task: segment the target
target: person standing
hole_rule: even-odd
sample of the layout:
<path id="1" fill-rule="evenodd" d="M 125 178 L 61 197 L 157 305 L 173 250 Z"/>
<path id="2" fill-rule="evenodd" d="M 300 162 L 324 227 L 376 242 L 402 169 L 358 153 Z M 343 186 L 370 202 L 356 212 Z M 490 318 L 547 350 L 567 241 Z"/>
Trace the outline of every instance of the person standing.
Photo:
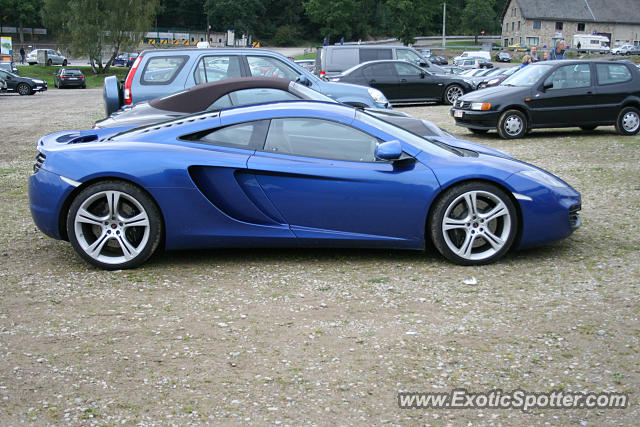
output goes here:
<path id="1" fill-rule="evenodd" d="M 24 64 L 25 62 L 25 52 L 24 47 L 21 47 L 19 53 L 20 51 L 21 59 L 21 64 Z"/>
<path id="2" fill-rule="evenodd" d="M 555 48 L 549 52 L 549 56 L 548 59 L 551 60 L 561 60 L 566 59 L 565 45 L 565 41 L 561 39 L 557 40 L 556 39 Z"/>
<path id="3" fill-rule="evenodd" d="M 532 58 L 530 55 L 526 55 L 523 57 L 522 64 L 520 67 L 521 68 L 523 68 L 532 63 Z"/>
<path id="4" fill-rule="evenodd" d="M 537 53 L 537 45 L 536 47 L 535 45 L 531 47 L 530 52 L 531 62 L 533 63 L 537 62 L 541 60 Z"/>
<path id="5" fill-rule="evenodd" d="M 581 47 L 581 43 L 582 42 L 578 41 L 577 46 L 577 50 L 579 51 Z"/>

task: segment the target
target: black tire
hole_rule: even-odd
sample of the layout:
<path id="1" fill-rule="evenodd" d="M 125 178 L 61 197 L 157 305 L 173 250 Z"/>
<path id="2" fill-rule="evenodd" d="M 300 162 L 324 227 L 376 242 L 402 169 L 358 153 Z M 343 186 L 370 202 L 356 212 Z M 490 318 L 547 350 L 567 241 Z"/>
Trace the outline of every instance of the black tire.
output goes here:
<path id="1" fill-rule="evenodd" d="M 464 89 L 460 85 L 452 84 L 446 88 L 444 92 L 443 101 L 444 104 L 451 105 L 456 101 L 458 97 L 464 95 Z"/>
<path id="2" fill-rule="evenodd" d="M 497 127 L 497 131 L 502 138 L 509 139 L 513 139 L 522 138 L 527 132 L 528 125 L 526 115 L 518 110 L 508 110 L 500 116 Z"/>
<path id="3" fill-rule="evenodd" d="M 74 198 L 68 213 L 66 223 L 69 240 L 75 250 L 84 260 L 97 267 L 108 270 L 135 268 L 145 262 L 157 250 L 163 231 L 160 210 L 150 196 L 140 188 L 128 182 L 110 180 L 93 184 L 84 189 Z M 115 209 L 111 208 L 115 201 Z"/>
<path id="4" fill-rule="evenodd" d="M 638 108 L 629 106 L 622 109 L 619 114 L 615 124 L 616 131 L 621 135 L 629 136 L 634 135 L 638 133 L 640 129 L 640 111 Z"/>
<path id="5" fill-rule="evenodd" d="M 67 60 L 65 60 L 67 59 L 63 60 L 62 66 L 67 66 Z"/>
<path id="6" fill-rule="evenodd" d="M 86 84 L 83 84 L 82 87 L 82 89 L 86 89 Z"/>
<path id="7" fill-rule="evenodd" d="M 52 64 L 52 60 L 50 59 L 48 59 L 47 64 L 49 66 L 53 65 Z"/>
<path id="8" fill-rule="evenodd" d="M 518 231 L 518 218 L 515 206 L 509 195 L 493 184 L 482 182 L 467 182 L 448 189 L 438 199 L 432 209 L 428 224 L 431 240 L 436 248 L 444 257 L 457 264 L 464 265 L 481 265 L 494 262 L 503 256 L 513 245 Z M 475 204 L 474 208 L 470 209 L 470 204 Z"/>
<path id="9" fill-rule="evenodd" d="M 27 84 L 25 83 L 21 83 L 16 87 L 16 91 L 21 95 L 29 95 L 33 94 L 31 87 Z"/>
<path id="10" fill-rule="evenodd" d="M 472 133 L 480 135 L 482 134 L 486 134 L 488 131 L 488 129 L 479 129 L 469 128 L 469 129 Z"/>
<path id="11" fill-rule="evenodd" d="M 592 131 L 598 127 L 595 125 L 588 125 L 586 126 L 580 126 L 580 129 L 587 132 Z"/>

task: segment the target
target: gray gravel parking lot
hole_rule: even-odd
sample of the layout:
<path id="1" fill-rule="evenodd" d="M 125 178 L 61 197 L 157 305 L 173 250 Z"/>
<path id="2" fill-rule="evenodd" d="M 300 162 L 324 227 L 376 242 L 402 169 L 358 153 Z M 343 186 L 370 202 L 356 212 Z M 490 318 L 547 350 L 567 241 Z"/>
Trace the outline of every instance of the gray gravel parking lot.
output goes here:
<path id="1" fill-rule="evenodd" d="M 163 253 L 137 270 L 108 272 L 93 269 L 77 257 L 68 243 L 50 239 L 38 231 L 30 218 L 26 183 L 32 169 L 36 140 L 43 134 L 62 129 L 87 128 L 102 115 L 101 90 L 74 91 L 53 89 L 34 96 L 1 95 L 0 185 L 0 424 L 157 424 L 412 425 L 635 425 L 640 415 L 637 402 L 640 395 L 640 137 L 619 137 L 610 126 L 586 134 L 578 129 L 536 131 L 520 141 L 501 141 L 494 132 L 478 138 L 455 126 L 445 106 L 403 107 L 403 111 L 431 120 L 454 133 L 504 151 L 556 173 L 583 193 L 583 227 L 569 238 L 555 244 L 510 254 L 497 264 L 480 267 L 455 267 L 432 252 L 337 250 L 218 250 Z M 398 391 L 447 391 L 462 387 L 474 392 L 521 389 L 537 392 L 555 390 L 590 392 L 615 391 L 630 393 L 630 407 L 623 409 L 518 410 L 514 409 L 398 409 Z"/>

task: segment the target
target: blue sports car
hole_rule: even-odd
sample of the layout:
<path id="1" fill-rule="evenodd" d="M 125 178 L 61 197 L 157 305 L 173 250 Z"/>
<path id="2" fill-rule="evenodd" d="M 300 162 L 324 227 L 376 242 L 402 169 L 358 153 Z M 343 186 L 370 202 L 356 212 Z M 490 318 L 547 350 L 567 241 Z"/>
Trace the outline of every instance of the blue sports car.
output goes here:
<path id="1" fill-rule="evenodd" d="M 290 101 L 200 113 L 150 126 L 125 130 L 121 128 L 58 132 L 45 136 L 37 144 L 38 153 L 29 185 L 30 208 L 36 225 L 49 237 L 68 240 L 81 257 L 93 265 L 106 269 L 134 268 L 147 260 L 162 244 L 166 250 L 219 247 L 269 247 L 278 246 L 390 248 L 423 250 L 429 239 L 443 256 L 458 264 L 477 265 L 495 261 L 513 247 L 526 247 L 568 237 L 580 224 L 581 195 L 558 177 L 496 150 L 448 137 L 421 137 L 350 106 L 311 101 Z"/>

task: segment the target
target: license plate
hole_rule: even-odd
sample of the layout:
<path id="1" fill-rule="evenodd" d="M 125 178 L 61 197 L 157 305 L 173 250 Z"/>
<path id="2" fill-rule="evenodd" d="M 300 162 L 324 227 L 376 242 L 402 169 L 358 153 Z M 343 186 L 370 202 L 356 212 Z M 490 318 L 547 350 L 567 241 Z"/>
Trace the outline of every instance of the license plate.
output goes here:
<path id="1" fill-rule="evenodd" d="M 77 78 L 75 78 L 71 77 L 71 78 L 68 79 L 70 80 L 77 80 Z"/>
<path id="2" fill-rule="evenodd" d="M 460 110 L 454 110 L 454 117 L 460 118 L 463 117 L 464 112 Z"/>

